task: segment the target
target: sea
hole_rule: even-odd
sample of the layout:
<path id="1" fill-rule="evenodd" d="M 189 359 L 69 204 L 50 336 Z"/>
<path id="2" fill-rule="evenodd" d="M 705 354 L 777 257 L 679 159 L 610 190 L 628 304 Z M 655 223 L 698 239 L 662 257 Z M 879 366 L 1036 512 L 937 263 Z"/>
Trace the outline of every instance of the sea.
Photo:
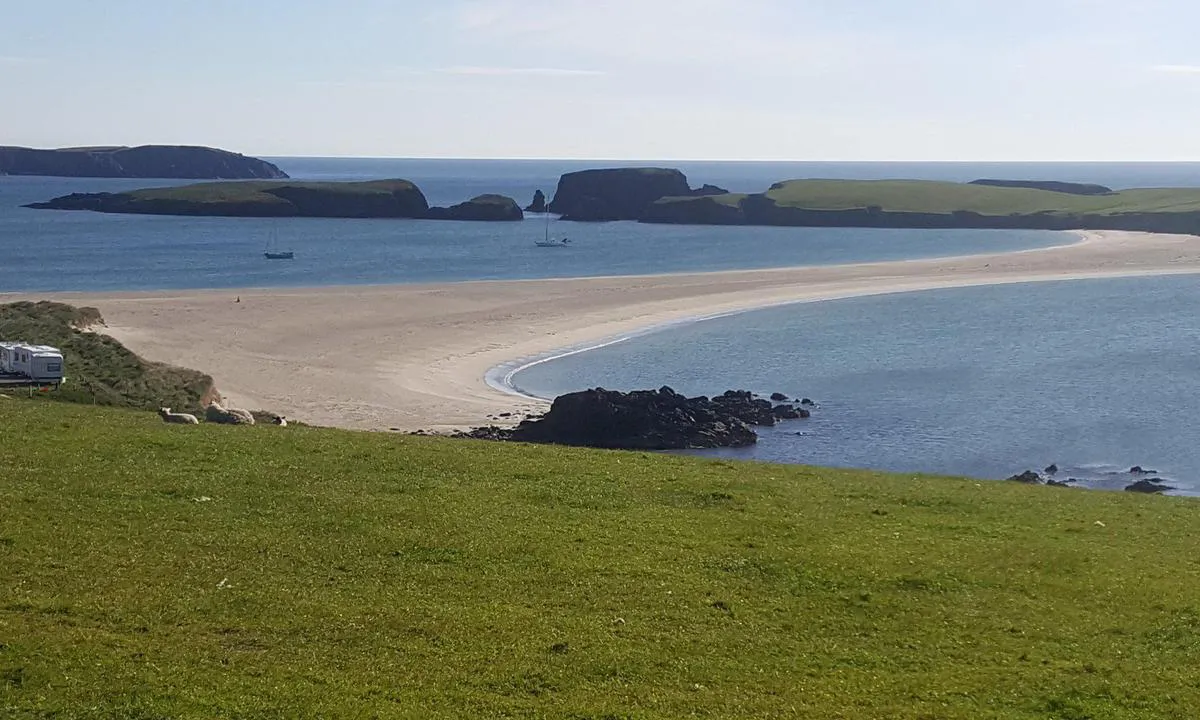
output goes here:
<path id="1" fill-rule="evenodd" d="M 1038 283 L 929 291 L 790 305 L 654 329 L 506 373 L 512 390 L 545 397 L 587 388 L 633 389 L 669 386 L 689 394 L 713 394 L 732 388 L 810 398 L 819 405 L 811 417 L 760 431 L 760 443 L 752 448 L 698 452 L 708 456 L 997 479 L 1055 463 L 1059 479 L 1074 479 L 1077 486 L 1118 490 L 1139 477 L 1127 472 L 1134 465 L 1153 471 L 1179 494 L 1200 495 L 1200 428 L 1193 418 L 1200 386 L 1200 277 L 1173 276 Z M 190 218 L 31 210 L 20 206 L 71 192 L 121 191 L 179 181 L 0 177 L 0 292 L 109 291 L 250 287 L 288 287 L 598 276 L 746 269 L 932 257 L 1045 247 L 1067 241 L 1063 234 L 1033 231 L 722 227 L 551 222 L 551 235 L 572 239 L 571 249 L 538 249 L 546 219 L 532 214 L 522 223 L 487 223 L 405 220 Z M 432 204 L 449 205 L 486 192 L 502 193 L 526 205 L 537 188 L 551 196 L 561 173 L 587 168 L 656 165 L 682 169 L 694 187 L 707 182 L 737 192 L 760 192 L 781 179 L 806 178 L 970 180 L 985 177 L 1097 182 L 1114 188 L 1200 186 L 1200 163 L 902 163 L 459 160 L 270 157 L 296 180 L 412 179 Z M 267 246 L 295 251 L 293 261 L 268 261 L 261 255 Z"/>

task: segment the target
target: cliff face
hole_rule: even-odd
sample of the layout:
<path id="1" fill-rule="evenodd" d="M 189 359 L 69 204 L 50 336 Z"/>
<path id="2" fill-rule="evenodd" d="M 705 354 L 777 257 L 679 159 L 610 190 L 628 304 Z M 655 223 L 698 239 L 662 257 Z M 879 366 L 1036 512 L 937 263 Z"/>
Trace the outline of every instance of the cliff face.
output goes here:
<path id="1" fill-rule="evenodd" d="M 190 146 L 149 146 L 136 147 L 92 148 L 49 150 L 14 147 L 0 147 L 0 174 L 81 177 L 207 179 L 265 179 L 288 178 L 287 174 L 270 162 L 218 149 Z"/>
<path id="2" fill-rule="evenodd" d="M 650 204 L 661 198 L 671 196 L 689 196 L 691 192 L 685 175 L 680 170 L 659 168 L 617 168 L 579 171 L 562 175 L 549 208 L 550 212 L 561 214 L 564 220 L 598 221 L 639 219 Z"/>

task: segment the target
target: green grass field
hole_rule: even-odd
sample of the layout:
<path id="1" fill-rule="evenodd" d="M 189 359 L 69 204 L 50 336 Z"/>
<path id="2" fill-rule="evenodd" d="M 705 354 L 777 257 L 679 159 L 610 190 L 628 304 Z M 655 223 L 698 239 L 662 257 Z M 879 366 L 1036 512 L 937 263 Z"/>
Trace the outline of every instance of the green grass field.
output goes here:
<path id="1" fill-rule="evenodd" d="M 0 716 L 7 718 L 994 718 L 1192 718 L 1200 704 L 1199 506 L 1194 500 L 935 478 L 289 427 L 167 426 L 147 412 L 0 398 Z"/>
<path id="2" fill-rule="evenodd" d="M 415 186 L 406 180 L 386 180 L 355 182 L 309 182 L 285 180 L 264 181 L 233 181 L 200 183 L 174 187 L 141 189 L 125 193 L 137 201 L 167 200 L 209 204 L 234 203 L 244 203 L 248 202 L 286 205 L 288 201 L 267 191 L 286 187 L 349 195 L 389 195 L 394 192 L 412 190 Z"/>
<path id="3" fill-rule="evenodd" d="M 877 181 L 808 179 L 780 182 L 765 194 L 781 206 L 825 210 L 855 209 L 876 206 L 890 212 L 950 213 L 956 211 L 968 211 L 986 215 L 1032 214 L 1039 213 L 1108 215 L 1133 212 L 1200 212 L 1200 188 L 1135 189 L 1097 196 L 1074 195 L 1043 190 L 912 180 L 883 180 Z"/>

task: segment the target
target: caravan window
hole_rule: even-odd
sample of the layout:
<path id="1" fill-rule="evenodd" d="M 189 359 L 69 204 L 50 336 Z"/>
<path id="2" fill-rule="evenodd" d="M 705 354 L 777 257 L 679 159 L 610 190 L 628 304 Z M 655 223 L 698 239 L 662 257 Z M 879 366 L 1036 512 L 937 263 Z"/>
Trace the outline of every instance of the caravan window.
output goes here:
<path id="1" fill-rule="evenodd" d="M 45 369 L 49 372 L 57 372 L 61 371 L 61 363 L 48 363 Z"/>

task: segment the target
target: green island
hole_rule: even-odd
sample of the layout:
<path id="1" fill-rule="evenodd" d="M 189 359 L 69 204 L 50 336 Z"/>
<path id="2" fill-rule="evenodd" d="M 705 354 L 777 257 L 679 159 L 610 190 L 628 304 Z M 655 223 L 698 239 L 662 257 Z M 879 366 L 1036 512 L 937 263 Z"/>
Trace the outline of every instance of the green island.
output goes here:
<path id="1" fill-rule="evenodd" d="M 510 198 L 492 194 L 483 195 L 447 208 L 430 207 L 419 187 L 407 180 L 393 179 L 352 182 L 318 182 L 283 180 L 263 180 L 201 183 L 179 186 L 143 189 L 117 193 L 74 193 L 27 206 L 36 209 L 81 210 L 115 213 L 199 216 L 264 217 L 398 218 L 511 221 L 524 219 L 520 207 Z"/>
<path id="2" fill-rule="evenodd" d="M 10 718 L 539 717 L 560 718 L 797 717 L 928 718 L 1189 718 L 1200 701 L 1193 665 L 1200 642 L 1194 500 L 939 478 L 298 427 L 177 426 L 140 411 L 0 397 L 0 467 L 0 714 Z"/>
<path id="3" fill-rule="evenodd" d="M 980 184 L 906 180 L 809 180 L 777 182 L 767 192 L 756 194 L 729 193 L 718 195 L 659 198 L 647 206 L 638 218 L 645 222 L 809 226 L 1014 229 L 1109 229 L 1191 233 L 1200 231 L 1200 188 L 1131 189 L 1100 194 L 1082 194 L 1027 187 L 1007 187 Z"/>

